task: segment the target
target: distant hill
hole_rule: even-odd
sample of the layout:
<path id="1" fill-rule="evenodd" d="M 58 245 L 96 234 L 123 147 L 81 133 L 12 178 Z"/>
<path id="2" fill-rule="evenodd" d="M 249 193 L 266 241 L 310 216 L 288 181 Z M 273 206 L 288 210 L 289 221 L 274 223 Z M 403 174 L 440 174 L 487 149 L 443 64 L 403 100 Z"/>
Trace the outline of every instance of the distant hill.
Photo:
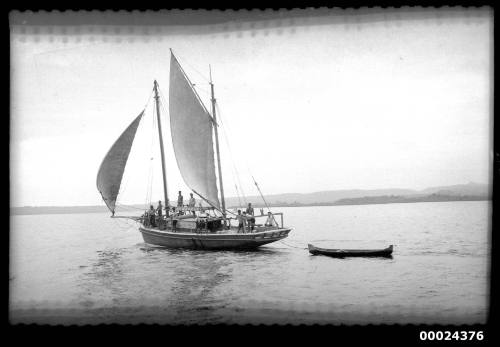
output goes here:
<path id="1" fill-rule="evenodd" d="M 439 194 L 443 194 L 461 196 L 467 195 L 476 196 L 487 196 L 491 197 L 491 190 L 489 186 L 485 184 L 479 184 L 471 182 L 467 184 L 457 185 L 443 186 L 428 188 L 419 192 L 425 194 L 432 194 L 434 193 Z"/>
<path id="2" fill-rule="evenodd" d="M 478 201 L 485 200 L 484 196 L 464 195 L 450 195 L 435 193 L 427 195 L 398 196 L 383 196 L 369 197 L 357 198 L 341 199 L 331 205 L 355 205 L 378 204 L 403 203 L 432 202 L 462 201 Z"/>
<path id="3" fill-rule="evenodd" d="M 407 189 L 388 189 L 366 190 L 357 189 L 355 190 L 346 190 L 324 191 L 300 194 L 301 193 L 291 193 L 271 195 L 266 195 L 265 198 L 268 203 L 273 205 L 280 204 L 311 204 L 332 203 L 338 200 L 348 198 L 355 198 L 369 196 L 396 195 L 407 195 L 416 193 L 416 191 Z M 262 198 L 259 196 L 247 196 L 245 200 L 254 204 L 262 204 Z M 237 206 L 239 202 L 237 197 L 232 197 L 227 199 L 226 200 L 226 206 Z"/>
<path id="4" fill-rule="evenodd" d="M 467 184 L 433 187 L 421 190 L 401 189 L 386 189 L 364 190 L 360 189 L 350 190 L 323 191 L 310 193 L 292 193 L 269 195 L 265 196 L 267 203 L 273 206 L 299 206 L 332 205 L 372 204 L 387 203 L 441 201 L 484 200 L 491 200 L 491 188 L 486 184 L 471 183 Z M 109 212 L 104 204 L 100 206 L 40 206 L 10 207 L 10 215 L 41 214 L 89 213 Z M 250 202 L 257 207 L 265 206 L 260 196 L 249 196 L 240 203 Z M 226 201 L 226 206 L 230 208 L 239 206 L 239 198 L 230 196 Z M 146 209 L 142 203 L 130 206 L 131 214 L 136 215 L 138 211 Z M 122 210 L 121 214 L 125 214 Z"/>
<path id="5" fill-rule="evenodd" d="M 270 195 L 265 196 L 266 200 L 269 204 L 278 205 L 283 204 L 287 205 L 294 204 L 301 205 L 318 204 L 332 204 L 343 199 L 364 198 L 368 197 L 395 196 L 413 197 L 424 196 L 434 194 L 454 196 L 469 196 L 480 197 L 486 199 L 491 199 L 491 194 L 489 186 L 485 184 L 470 183 L 468 184 L 432 187 L 421 190 L 403 189 L 386 189 L 364 190 L 360 189 L 350 190 L 344 190 L 324 191 L 302 194 L 294 193 Z M 262 199 L 258 196 L 248 196 L 245 201 L 257 204 L 262 205 Z M 225 200 L 227 206 L 238 206 L 238 198 L 232 197 Z"/>

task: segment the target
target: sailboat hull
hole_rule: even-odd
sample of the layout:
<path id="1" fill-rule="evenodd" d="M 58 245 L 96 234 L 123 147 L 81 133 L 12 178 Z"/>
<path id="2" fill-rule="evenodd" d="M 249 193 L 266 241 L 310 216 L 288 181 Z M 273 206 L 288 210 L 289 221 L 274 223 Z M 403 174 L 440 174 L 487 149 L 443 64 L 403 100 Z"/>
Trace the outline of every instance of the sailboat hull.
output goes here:
<path id="1" fill-rule="evenodd" d="M 254 249 L 266 244 L 271 243 L 286 238 L 291 230 L 283 228 L 251 233 L 208 233 L 204 234 L 184 232 L 175 232 L 144 227 L 143 226 L 138 229 L 142 234 L 144 241 L 149 244 L 170 248 L 206 249 L 207 250 L 229 250 Z"/>

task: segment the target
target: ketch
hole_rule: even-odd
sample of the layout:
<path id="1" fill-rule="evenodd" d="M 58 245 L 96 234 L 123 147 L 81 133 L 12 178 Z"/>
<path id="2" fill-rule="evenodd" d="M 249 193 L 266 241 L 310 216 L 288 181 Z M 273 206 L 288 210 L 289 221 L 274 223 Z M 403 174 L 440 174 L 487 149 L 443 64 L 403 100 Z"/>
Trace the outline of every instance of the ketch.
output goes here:
<path id="1" fill-rule="evenodd" d="M 214 85 L 210 75 L 211 103 L 211 114 L 206 108 L 194 87 L 171 50 L 169 92 L 168 100 L 171 135 L 177 166 L 186 185 L 204 202 L 206 206 L 187 206 L 183 204 L 171 205 L 167 189 L 167 172 L 160 113 L 160 96 L 158 84 L 155 79 L 153 86 L 161 157 L 164 204 L 164 215 L 161 208 L 158 214 L 146 212 L 140 216 L 115 216 L 116 204 L 124 172 L 137 130 L 146 110 L 144 110 L 135 118 L 111 147 L 102 162 L 97 175 L 97 188 L 107 206 L 112 214 L 111 218 L 130 218 L 139 223 L 139 229 L 145 242 L 149 244 L 171 248 L 185 248 L 214 250 L 251 249 L 286 238 L 292 229 L 283 225 L 283 213 L 271 213 L 267 204 L 268 214 L 264 214 L 262 208 L 260 215 L 242 217 L 226 208 L 221 163 Z M 254 223 L 257 217 L 268 217 L 265 224 Z M 243 217 L 250 225 L 242 229 L 240 225 Z M 280 224 L 276 221 L 275 216 L 281 216 Z M 254 179 L 260 194 L 260 190 Z"/>

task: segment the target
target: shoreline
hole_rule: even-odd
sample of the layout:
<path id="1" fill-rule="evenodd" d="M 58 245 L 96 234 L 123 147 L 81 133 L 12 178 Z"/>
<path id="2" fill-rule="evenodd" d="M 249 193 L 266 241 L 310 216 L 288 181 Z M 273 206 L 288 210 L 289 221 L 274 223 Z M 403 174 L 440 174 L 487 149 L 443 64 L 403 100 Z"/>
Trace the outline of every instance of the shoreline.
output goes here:
<path id="1" fill-rule="evenodd" d="M 364 205 L 378 205 L 382 204 L 411 203 L 442 202 L 473 201 L 491 201 L 492 199 L 488 197 L 474 196 L 439 196 L 414 197 L 371 197 L 344 199 L 335 202 L 309 203 L 277 203 L 269 204 L 269 207 L 301 207 L 324 206 L 341 206 Z M 74 214 L 97 213 L 109 212 L 105 206 L 48 206 L 44 207 L 40 206 L 36 207 L 10 207 L 10 216 L 19 215 L 32 215 L 55 214 Z M 266 208 L 266 205 L 257 204 L 253 204 L 254 209 Z M 228 209 L 241 208 L 237 206 L 229 206 Z M 130 208 L 134 208 L 139 210 L 139 208 L 131 204 Z"/>

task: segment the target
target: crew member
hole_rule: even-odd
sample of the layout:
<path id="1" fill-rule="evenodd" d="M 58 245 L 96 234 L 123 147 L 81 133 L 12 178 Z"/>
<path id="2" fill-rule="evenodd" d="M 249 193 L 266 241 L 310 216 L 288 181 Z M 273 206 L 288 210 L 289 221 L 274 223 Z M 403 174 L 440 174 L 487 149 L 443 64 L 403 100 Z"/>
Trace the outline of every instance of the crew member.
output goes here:
<path id="1" fill-rule="evenodd" d="M 157 211 L 157 215 L 161 218 L 162 214 L 162 211 L 163 207 L 161 201 L 162 200 L 158 201 L 158 206 L 156 210 Z"/>
<path id="2" fill-rule="evenodd" d="M 148 214 L 149 214 L 149 218 L 150 224 L 152 227 L 156 227 L 155 216 L 155 210 L 153 206 L 154 205 L 150 205 L 150 208 Z"/>
<path id="3" fill-rule="evenodd" d="M 161 200 L 159 200 L 158 203 L 158 205 L 156 209 L 157 219 L 156 217 L 158 226 L 161 229 L 163 225 L 162 211 L 163 207 L 161 203 Z"/>
<path id="4" fill-rule="evenodd" d="M 189 205 L 188 205 L 192 212 L 194 216 L 196 215 L 195 211 L 196 201 L 193 195 L 193 193 L 190 193 L 190 196 Z"/>
<path id="5" fill-rule="evenodd" d="M 249 231 L 253 231 L 254 230 L 255 222 L 254 214 L 254 210 L 251 203 L 248 203 L 248 208 L 247 206 L 246 212 L 248 215 L 248 223 Z"/>
<path id="6" fill-rule="evenodd" d="M 243 212 L 244 225 L 245 227 L 248 226 L 248 231 L 249 233 L 252 229 L 252 219 L 253 217 L 247 215 L 246 211 Z"/>
<path id="7" fill-rule="evenodd" d="M 242 229 L 244 233 L 245 230 L 246 222 L 246 220 L 242 214 L 241 215 L 241 210 L 238 210 L 238 214 L 237 214 L 236 218 L 238 222 L 238 234 Z"/>
<path id="8" fill-rule="evenodd" d="M 271 212 L 268 212 L 268 217 L 265 223 L 265 226 L 276 226 L 276 222 Z"/>
<path id="9" fill-rule="evenodd" d="M 183 205 L 183 197 L 181 191 L 179 191 L 177 204 L 178 207 L 182 207 Z"/>
<path id="10" fill-rule="evenodd" d="M 177 221 L 178 221 L 177 218 L 178 212 L 176 212 L 176 208 L 174 207 L 172 207 L 172 212 L 170 216 L 171 223 L 172 227 L 172 231 L 174 232 L 176 231 Z"/>
<path id="11" fill-rule="evenodd" d="M 254 210 L 251 203 L 248 203 L 248 207 L 246 208 L 246 212 L 248 215 L 252 215 L 253 216 L 254 214 Z"/>

